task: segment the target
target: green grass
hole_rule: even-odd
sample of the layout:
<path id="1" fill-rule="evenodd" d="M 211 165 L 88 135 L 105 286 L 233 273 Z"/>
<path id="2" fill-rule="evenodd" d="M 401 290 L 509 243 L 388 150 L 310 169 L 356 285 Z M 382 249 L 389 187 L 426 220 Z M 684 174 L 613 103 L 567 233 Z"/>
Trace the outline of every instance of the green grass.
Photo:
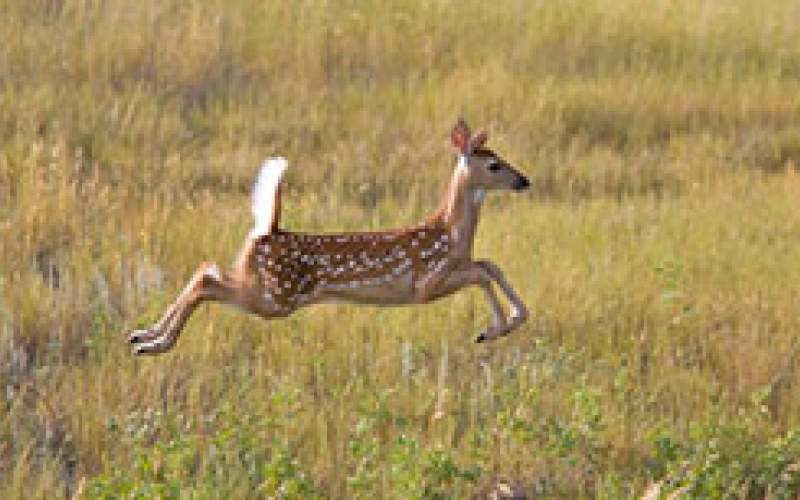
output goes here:
<path id="1" fill-rule="evenodd" d="M 795 2 L 590 0 L 585 2 L 367 1 L 237 2 L 0 0 L 0 388 L 0 498 L 46 498 L 78 492 L 87 497 L 462 498 L 488 489 L 500 478 L 548 498 L 635 498 L 656 481 L 699 497 L 786 498 L 798 494 L 800 407 L 798 352 L 800 264 L 800 10 Z M 422 307 L 385 309 L 340 305 L 314 306 L 282 321 L 265 322 L 216 305 L 199 308 L 171 354 L 145 359 L 131 357 L 123 332 L 154 320 L 201 260 L 231 261 L 250 227 L 249 189 L 262 157 L 281 153 L 290 159 L 283 221 L 288 229 L 319 231 L 375 229 L 412 224 L 433 210 L 453 167 L 448 130 L 458 114 L 490 132 L 490 144 L 534 180 L 531 193 L 491 195 L 484 211 L 475 253 L 499 264 L 531 309 L 533 319 L 507 339 L 479 346 L 472 341 L 490 315 L 478 290 Z"/>

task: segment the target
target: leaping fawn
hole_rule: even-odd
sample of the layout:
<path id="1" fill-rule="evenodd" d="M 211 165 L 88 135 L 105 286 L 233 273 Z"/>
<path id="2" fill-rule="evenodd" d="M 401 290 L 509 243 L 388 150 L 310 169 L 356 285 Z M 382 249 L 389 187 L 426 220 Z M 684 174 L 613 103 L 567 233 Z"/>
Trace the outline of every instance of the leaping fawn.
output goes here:
<path id="1" fill-rule="evenodd" d="M 234 305 L 266 319 L 287 316 L 299 308 L 315 303 L 344 302 L 381 305 L 421 304 L 449 295 L 469 285 L 477 285 L 484 291 L 493 314 L 492 324 L 476 338 L 478 342 L 495 339 L 519 327 L 528 317 L 527 309 L 497 266 L 488 260 L 472 260 L 472 247 L 480 210 L 486 191 L 493 189 L 524 190 L 530 186 L 528 179 L 485 146 L 487 135 L 484 131 L 474 136 L 465 122 L 459 118 L 451 133 L 452 144 L 458 151 L 457 166 L 438 210 L 423 223 L 414 227 L 392 231 L 317 235 L 284 231 L 280 227 L 280 185 L 287 163 L 282 157 L 265 160 L 255 185 L 252 204 L 255 224 L 231 271 L 224 273 L 213 263 L 202 263 L 185 288 L 156 324 L 148 329 L 134 331 L 128 336 L 136 354 L 157 354 L 171 350 L 191 313 L 203 301 L 219 301 Z M 512 314 L 507 318 L 491 283 L 497 284 L 510 302 Z"/>

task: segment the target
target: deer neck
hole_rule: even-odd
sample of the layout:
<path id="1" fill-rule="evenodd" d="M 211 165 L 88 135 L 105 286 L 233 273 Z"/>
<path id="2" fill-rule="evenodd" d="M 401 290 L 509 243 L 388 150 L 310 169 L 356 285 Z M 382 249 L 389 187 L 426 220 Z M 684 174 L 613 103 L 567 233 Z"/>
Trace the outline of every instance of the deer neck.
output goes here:
<path id="1" fill-rule="evenodd" d="M 439 209 L 434 217 L 447 228 L 456 247 L 470 254 L 471 252 L 481 207 L 485 194 L 485 190 L 471 185 L 469 181 L 469 173 L 466 159 L 461 155 L 447 190 L 444 195 Z"/>

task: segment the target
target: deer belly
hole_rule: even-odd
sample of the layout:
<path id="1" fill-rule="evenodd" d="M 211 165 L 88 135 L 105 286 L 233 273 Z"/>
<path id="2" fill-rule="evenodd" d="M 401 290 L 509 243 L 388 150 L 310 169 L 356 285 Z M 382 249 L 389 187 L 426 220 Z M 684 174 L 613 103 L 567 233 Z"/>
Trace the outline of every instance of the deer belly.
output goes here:
<path id="1" fill-rule="evenodd" d="M 377 278 L 355 279 L 347 281 L 323 283 L 319 286 L 317 294 L 318 302 L 335 303 L 339 302 L 381 305 L 399 305 L 412 303 L 414 299 L 413 282 L 411 270 L 404 273 Z"/>

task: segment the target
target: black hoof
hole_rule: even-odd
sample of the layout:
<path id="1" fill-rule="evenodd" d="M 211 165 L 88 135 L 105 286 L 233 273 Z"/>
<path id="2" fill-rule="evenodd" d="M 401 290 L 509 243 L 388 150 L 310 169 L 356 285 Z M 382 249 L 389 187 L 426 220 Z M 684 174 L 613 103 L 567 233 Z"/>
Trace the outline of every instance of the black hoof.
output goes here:
<path id="1" fill-rule="evenodd" d="M 482 343 L 489 339 L 488 338 L 485 333 L 480 333 L 475 340 L 476 343 Z"/>
<path id="2" fill-rule="evenodd" d="M 129 335 L 128 339 L 131 344 L 136 344 L 145 340 L 149 335 L 149 330 L 136 330 Z"/>

